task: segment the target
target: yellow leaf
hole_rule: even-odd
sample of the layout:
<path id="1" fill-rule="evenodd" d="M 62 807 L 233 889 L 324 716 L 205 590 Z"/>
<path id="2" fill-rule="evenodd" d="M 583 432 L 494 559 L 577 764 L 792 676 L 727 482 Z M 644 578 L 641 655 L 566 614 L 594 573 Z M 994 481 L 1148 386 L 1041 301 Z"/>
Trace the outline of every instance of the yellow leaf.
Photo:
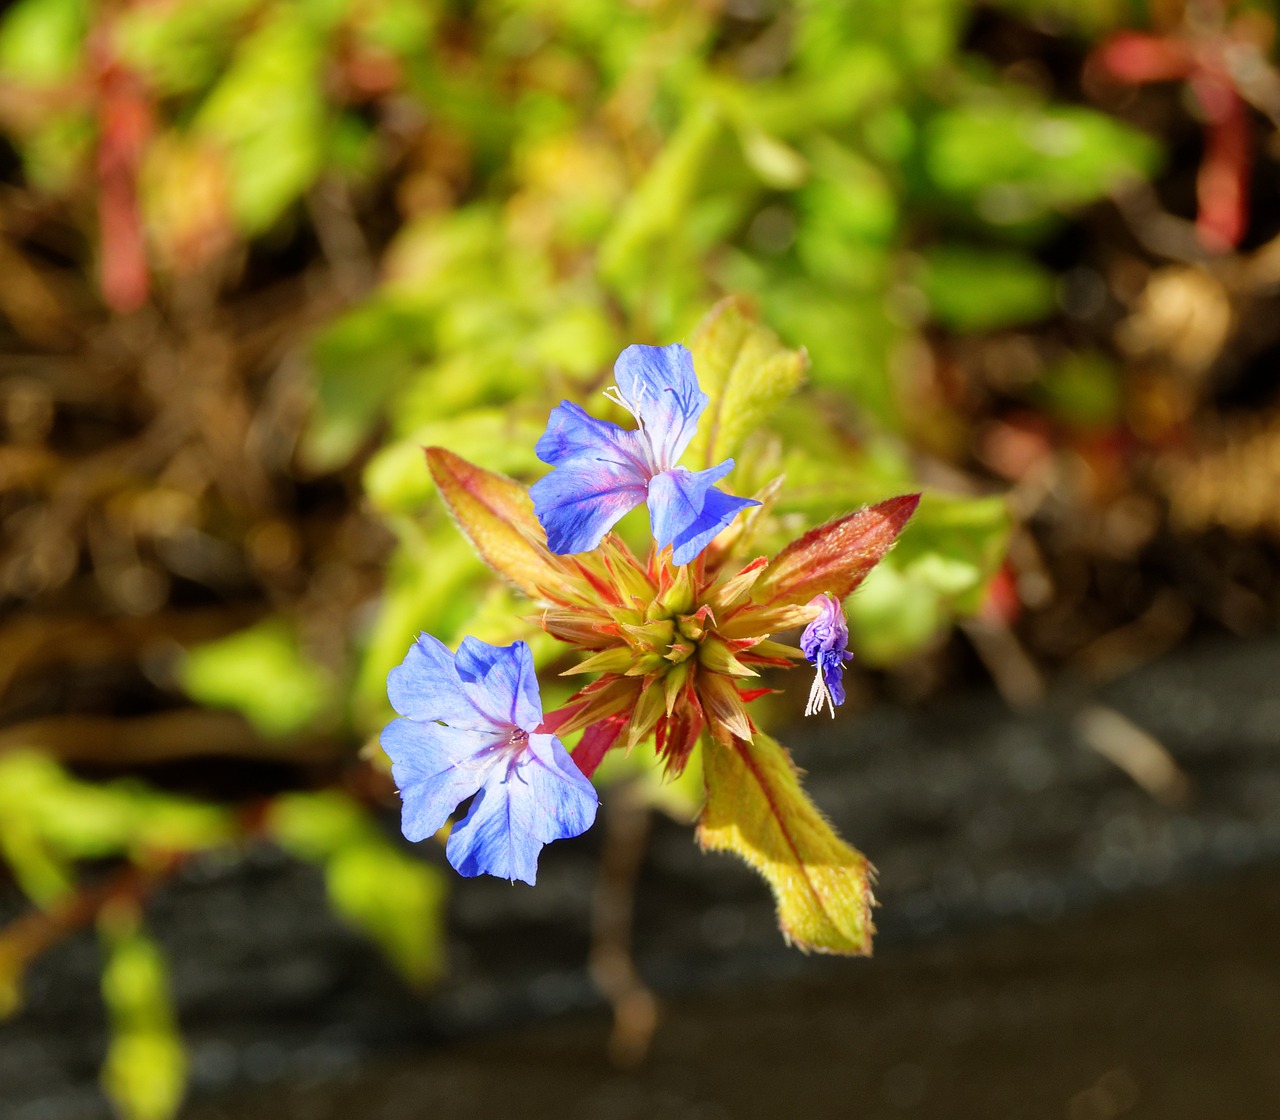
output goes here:
<path id="1" fill-rule="evenodd" d="M 698 430 L 685 458 L 694 470 L 709 467 L 734 454 L 741 443 L 783 401 L 795 391 L 803 381 L 808 364 L 806 352 L 784 348 L 775 334 L 750 316 L 743 301 L 731 298 L 719 302 L 701 322 L 690 344 L 700 388 L 711 398 L 708 409 L 699 421 Z"/>
<path id="2" fill-rule="evenodd" d="M 702 748 L 707 799 L 697 834 L 703 849 L 736 853 L 768 880 L 776 901 L 780 927 L 787 940 L 803 950 L 846 955 L 869 955 L 874 928 L 871 918 L 873 868 L 862 854 L 841 840 L 800 788 L 796 769 L 785 750 L 770 737 L 757 732 L 752 743 L 736 738 L 730 746 L 708 739 Z"/>

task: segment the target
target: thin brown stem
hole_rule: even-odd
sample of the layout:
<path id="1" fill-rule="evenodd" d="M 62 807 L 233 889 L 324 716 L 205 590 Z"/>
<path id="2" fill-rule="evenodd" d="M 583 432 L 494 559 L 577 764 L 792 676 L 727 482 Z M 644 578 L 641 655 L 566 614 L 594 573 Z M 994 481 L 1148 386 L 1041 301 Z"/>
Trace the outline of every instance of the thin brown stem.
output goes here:
<path id="1" fill-rule="evenodd" d="M 604 847 L 593 901 L 592 936 L 589 965 L 594 982 L 613 1007 L 614 1023 L 608 1051 L 611 1062 L 619 1068 L 633 1068 L 645 1061 L 659 1017 L 659 1001 L 637 972 L 632 951 L 632 936 L 636 885 L 647 848 L 652 812 L 634 785 L 616 787 L 603 813 Z"/>

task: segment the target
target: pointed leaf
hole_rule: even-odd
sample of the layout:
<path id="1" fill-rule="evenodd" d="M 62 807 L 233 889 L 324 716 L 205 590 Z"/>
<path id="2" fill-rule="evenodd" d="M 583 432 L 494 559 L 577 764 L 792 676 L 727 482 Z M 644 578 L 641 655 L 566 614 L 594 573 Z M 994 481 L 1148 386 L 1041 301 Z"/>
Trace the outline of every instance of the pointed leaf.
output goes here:
<path id="1" fill-rule="evenodd" d="M 699 423 L 698 431 L 684 458 L 695 469 L 705 469 L 734 454 L 746 436 L 756 429 L 771 412 L 802 384 L 808 363 L 805 351 L 785 349 L 773 332 L 750 317 L 743 302 L 730 298 L 717 304 L 698 327 L 690 346 L 700 386 L 711 400 Z"/>
<path id="2" fill-rule="evenodd" d="M 757 733 L 753 742 L 737 739 L 730 746 L 713 740 L 705 741 L 703 755 L 707 800 L 697 831 L 703 849 L 734 852 L 768 880 L 776 901 L 780 927 L 787 940 L 803 950 L 848 955 L 870 955 L 873 926 L 871 918 L 873 869 L 863 855 L 840 839 L 802 791 L 795 768 L 783 747 L 767 736 Z"/>
<path id="3" fill-rule="evenodd" d="M 479 467 L 440 447 L 426 448 L 427 464 L 450 513 L 486 563 L 531 598 L 553 597 L 562 600 L 566 594 L 565 581 L 570 570 L 547 550 L 526 489 L 511 479 Z"/>
<path id="4" fill-rule="evenodd" d="M 852 592 L 894 543 L 919 503 L 920 494 L 912 494 L 886 500 L 815 528 L 785 548 L 768 568 L 757 585 L 755 597 L 758 602 L 774 605 L 803 603 L 824 592 L 841 600 Z"/>

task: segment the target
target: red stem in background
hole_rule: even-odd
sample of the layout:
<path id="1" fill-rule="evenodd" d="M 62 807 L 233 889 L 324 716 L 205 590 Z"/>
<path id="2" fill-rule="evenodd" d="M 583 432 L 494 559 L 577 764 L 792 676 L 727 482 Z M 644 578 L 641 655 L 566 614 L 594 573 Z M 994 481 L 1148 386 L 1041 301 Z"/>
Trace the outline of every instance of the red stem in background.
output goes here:
<path id="1" fill-rule="evenodd" d="M 99 64 L 98 91 L 98 115 L 99 131 L 96 164 L 99 187 L 100 253 L 100 279 L 104 300 L 113 310 L 124 313 L 137 310 L 146 302 L 149 290 L 149 274 L 142 221 L 138 201 L 138 176 L 145 150 L 155 128 L 151 102 L 138 75 L 119 64 L 109 53 L 105 30 L 92 50 Z"/>

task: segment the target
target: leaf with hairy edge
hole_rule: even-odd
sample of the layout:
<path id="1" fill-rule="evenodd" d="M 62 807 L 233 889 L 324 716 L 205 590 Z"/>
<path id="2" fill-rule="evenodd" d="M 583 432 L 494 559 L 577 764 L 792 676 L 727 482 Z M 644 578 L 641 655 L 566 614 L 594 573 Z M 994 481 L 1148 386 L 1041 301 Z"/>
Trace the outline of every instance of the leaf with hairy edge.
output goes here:
<path id="1" fill-rule="evenodd" d="M 910 494 L 886 500 L 815 528 L 785 548 L 769 566 L 758 582 L 753 597 L 760 603 L 772 605 L 805 603 L 822 592 L 842 599 L 851 593 L 892 546 L 919 504 L 920 494 Z"/>
<path id="2" fill-rule="evenodd" d="M 426 448 L 427 463 L 442 497 L 454 519 L 486 563 L 531 598 L 549 597 L 564 602 L 563 586 L 569 569 L 554 558 L 544 545 L 536 542 L 543 536 L 526 489 L 512 479 L 481 468 L 442 448 Z"/>
<path id="3" fill-rule="evenodd" d="M 729 746 L 710 739 L 704 743 L 703 758 L 707 800 L 697 831 L 703 849 L 732 852 L 740 856 L 768 881 L 775 898 L 780 928 L 788 941 L 803 950 L 846 955 L 870 955 L 874 927 L 871 919 L 873 870 L 866 857 L 840 839 L 802 791 L 795 768 L 785 750 L 770 737 L 757 732 L 753 742 L 737 739 Z"/>
<path id="4" fill-rule="evenodd" d="M 685 458 L 697 468 L 710 467 L 736 452 L 742 441 L 780 404 L 802 384 L 809 361 L 804 350 L 787 350 L 772 331 L 751 318 L 743 301 L 731 297 L 718 303 L 701 322 L 690 344 L 700 388 L 710 397 L 710 405 L 700 420 L 698 430 Z"/>

